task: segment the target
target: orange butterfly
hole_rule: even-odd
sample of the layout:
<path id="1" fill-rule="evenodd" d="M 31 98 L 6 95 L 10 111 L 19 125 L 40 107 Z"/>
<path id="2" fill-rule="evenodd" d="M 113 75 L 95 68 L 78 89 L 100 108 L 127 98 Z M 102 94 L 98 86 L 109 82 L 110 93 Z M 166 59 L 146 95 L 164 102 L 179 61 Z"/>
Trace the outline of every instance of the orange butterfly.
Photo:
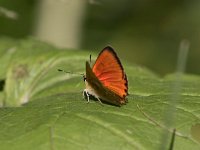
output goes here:
<path id="1" fill-rule="evenodd" d="M 113 48 L 112 49 L 109 45 L 101 51 L 92 68 L 91 69 L 90 64 L 87 60 L 86 63 L 86 76 L 84 76 L 84 80 L 86 85 L 86 89 L 84 89 L 83 94 L 84 95 L 86 94 L 89 103 L 89 99 L 90 95 L 94 96 L 96 98 L 101 102 L 101 100 L 105 102 L 119 106 L 126 103 L 127 102 L 126 97 L 128 94 L 128 83 L 126 75 L 119 59 Z"/>

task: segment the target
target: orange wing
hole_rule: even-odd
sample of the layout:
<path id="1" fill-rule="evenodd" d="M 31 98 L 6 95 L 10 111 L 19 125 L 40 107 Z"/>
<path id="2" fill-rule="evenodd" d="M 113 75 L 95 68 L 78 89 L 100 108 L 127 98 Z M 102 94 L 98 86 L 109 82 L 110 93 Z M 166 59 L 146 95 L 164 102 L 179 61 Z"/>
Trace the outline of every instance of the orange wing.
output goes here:
<path id="1" fill-rule="evenodd" d="M 97 78 L 100 80 L 103 85 L 121 97 L 124 98 L 127 96 L 128 92 L 128 84 L 127 80 L 126 75 L 119 59 L 117 56 L 117 55 L 111 47 L 107 46 L 101 52 L 96 60 L 96 61 L 92 69 Z"/>

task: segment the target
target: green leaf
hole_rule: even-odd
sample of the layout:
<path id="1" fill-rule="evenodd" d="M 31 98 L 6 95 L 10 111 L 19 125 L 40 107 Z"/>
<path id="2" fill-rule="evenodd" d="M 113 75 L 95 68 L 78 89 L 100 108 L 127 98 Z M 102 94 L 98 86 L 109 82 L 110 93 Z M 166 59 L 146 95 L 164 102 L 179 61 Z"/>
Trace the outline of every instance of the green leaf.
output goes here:
<path id="1" fill-rule="evenodd" d="M 176 112 L 172 112 L 176 116 L 172 127 L 176 129 L 176 137 L 174 143 L 174 149 L 188 150 L 189 149 L 196 150 L 200 149 L 200 143 L 197 135 L 194 135 L 194 127 L 198 126 L 200 122 L 200 88 L 200 77 L 195 75 L 183 75 L 181 79 L 180 93 L 174 93 L 174 85 L 176 82 L 176 74 L 172 74 L 162 78 L 149 70 L 132 64 L 124 63 L 124 67 L 127 73 L 129 84 L 129 90 L 128 103 L 122 107 L 118 107 L 106 104 L 100 105 L 98 101 L 90 100 L 89 104 L 82 98 L 82 92 L 84 85 L 81 75 L 67 74 L 57 71 L 58 68 L 77 73 L 84 73 L 85 67 L 85 62 L 91 52 L 75 51 L 69 50 L 63 51 L 32 39 L 18 41 L 16 46 L 16 51 L 11 60 L 6 71 L 6 83 L 5 88 L 2 94 L 5 94 L 4 103 L 7 106 L 0 109 L 0 142 L 1 150 L 24 150 L 31 149 L 43 150 L 68 149 L 72 150 L 85 149 L 116 149 L 132 150 L 135 149 L 154 150 L 160 147 L 161 140 L 163 131 L 167 131 L 171 135 L 173 130 L 165 124 L 167 110 L 171 107 L 171 102 L 174 94 L 179 94 L 176 106 Z M 171 136 L 165 141 L 170 145 Z"/>
<path id="2" fill-rule="evenodd" d="M 1 81 L 3 79 L 5 79 L 6 73 L 6 71 L 8 67 L 9 63 L 8 63 L 11 59 L 12 55 L 14 54 L 16 50 L 15 48 L 17 41 L 11 39 L 5 38 L 1 38 L 0 43 L 0 62 L 1 66 L 0 73 L 0 77 Z"/>
<path id="3" fill-rule="evenodd" d="M 34 96 L 37 97 L 39 96 L 38 93 L 47 88 L 49 88 L 60 82 L 65 81 L 74 77 L 74 76 L 69 74 L 67 75 L 63 73 L 58 72 L 58 68 L 62 67 L 67 70 L 74 72 L 80 71 L 83 73 L 82 65 L 87 58 L 83 54 L 83 53 L 77 50 L 75 54 L 73 51 L 62 51 L 50 46 L 46 45 L 46 46 L 39 42 L 34 42 L 31 40 L 26 41 L 20 41 L 16 47 L 16 51 L 12 58 L 12 60 L 9 64 L 9 68 L 7 70 L 7 77 L 6 81 L 5 90 L 6 98 L 4 103 L 8 106 L 18 106 L 31 100 Z M 52 95 L 53 93 L 48 91 L 47 95 Z M 62 88 L 61 92 L 64 92 L 65 88 Z M 59 91 L 54 91 L 54 93 L 57 92 Z"/>

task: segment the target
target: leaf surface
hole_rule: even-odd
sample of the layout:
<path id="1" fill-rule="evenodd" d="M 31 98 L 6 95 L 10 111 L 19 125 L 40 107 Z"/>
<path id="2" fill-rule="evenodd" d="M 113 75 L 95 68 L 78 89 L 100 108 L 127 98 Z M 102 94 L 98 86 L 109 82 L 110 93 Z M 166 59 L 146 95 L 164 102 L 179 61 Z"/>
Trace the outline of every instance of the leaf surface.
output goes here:
<path id="1" fill-rule="evenodd" d="M 0 140 L 1 150 L 35 150 L 57 150 L 68 149 L 72 150 L 85 149 L 94 149 L 123 150 L 131 149 L 151 150 L 159 149 L 163 131 L 167 131 L 171 135 L 171 128 L 165 125 L 166 120 L 165 115 L 171 106 L 171 101 L 176 94 L 180 95 L 176 98 L 176 112 L 172 112 L 176 116 L 173 124 L 176 129 L 176 135 L 174 143 L 174 149 L 187 150 L 189 149 L 196 150 L 200 149 L 200 143 L 196 135 L 193 136 L 194 128 L 198 133 L 199 128 L 197 127 L 200 122 L 200 77 L 195 75 L 183 75 L 181 79 L 181 84 L 179 93 L 174 93 L 174 86 L 177 81 L 176 74 L 171 74 L 161 78 L 150 70 L 139 66 L 122 62 L 128 77 L 129 85 L 129 90 L 128 103 L 121 107 L 104 104 L 102 107 L 97 101 L 91 100 L 89 104 L 82 98 L 82 91 L 84 87 L 82 76 L 62 73 L 56 70 L 59 69 L 79 73 L 84 73 L 85 69 L 85 62 L 91 52 L 75 51 L 63 51 L 31 39 L 28 40 L 18 41 L 16 45 L 16 52 L 12 56 L 12 61 L 6 62 L 9 67 L 5 70 L 6 85 L 0 96 L 4 100 L 5 107 L 0 108 Z M 170 144 L 170 138 L 165 141 Z"/>

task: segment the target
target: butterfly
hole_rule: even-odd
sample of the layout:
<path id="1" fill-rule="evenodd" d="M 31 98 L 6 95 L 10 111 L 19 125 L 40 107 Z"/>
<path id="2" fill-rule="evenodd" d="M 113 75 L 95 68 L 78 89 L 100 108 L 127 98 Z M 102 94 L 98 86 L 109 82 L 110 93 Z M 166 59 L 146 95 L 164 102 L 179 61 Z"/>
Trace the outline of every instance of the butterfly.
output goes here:
<path id="1" fill-rule="evenodd" d="M 91 68 L 90 64 L 87 60 L 86 63 L 86 74 L 84 77 L 84 79 L 86 87 L 83 92 L 83 96 L 87 95 L 86 96 L 89 103 L 90 97 L 90 95 L 93 96 L 101 102 L 101 101 L 115 105 L 120 106 L 126 103 L 127 101 L 126 97 L 128 94 L 128 84 L 127 77 L 125 73 L 122 65 L 116 53 L 112 47 L 108 46 L 101 51 L 94 64 L 92 68 Z"/>

